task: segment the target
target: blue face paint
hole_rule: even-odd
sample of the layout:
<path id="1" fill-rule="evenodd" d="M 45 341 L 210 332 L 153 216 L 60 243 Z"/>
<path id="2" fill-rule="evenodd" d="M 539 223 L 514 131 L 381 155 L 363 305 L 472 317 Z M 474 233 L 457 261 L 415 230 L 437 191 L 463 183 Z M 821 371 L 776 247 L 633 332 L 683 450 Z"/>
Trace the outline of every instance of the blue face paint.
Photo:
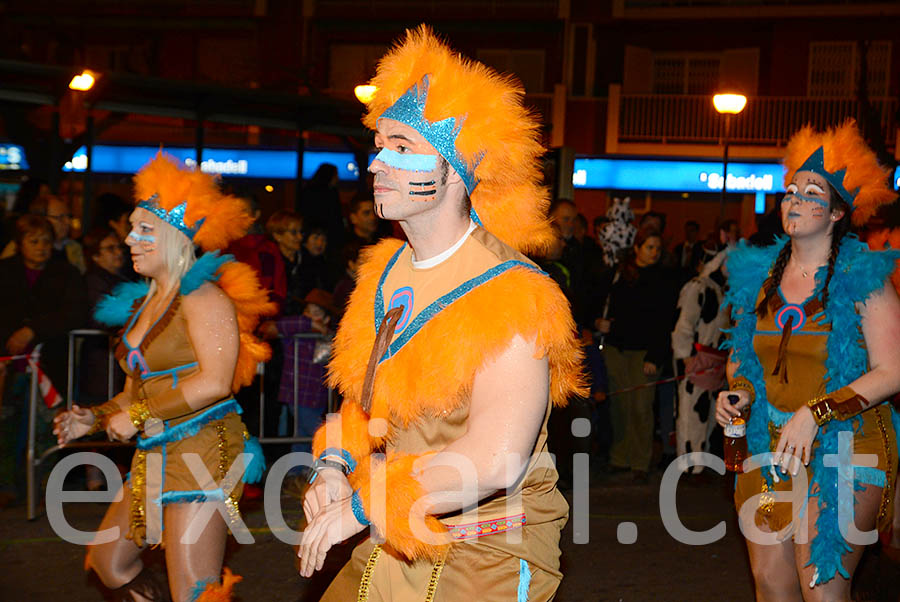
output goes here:
<path id="1" fill-rule="evenodd" d="M 135 231 L 131 231 L 128 236 L 134 240 L 139 243 L 143 243 L 152 244 L 156 242 L 155 236 L 151 235 L 144 235 L 140 234 Z"/>
<path id="2" fill-rule="evenodd" d="M 810 197 L 803 195 L 799 193 L 788 193 L 783 197 L 782 202 L 789 202 L 792 198 L 796 198 L 804 202 L 810 202 L 815 203 L 821 206 L 827 210 L 828 208 L 828 202 L 823 199 L 815 197 Z"/>
<path id="3" fill-rule="evenodd" d="M 408 171 L 423 172 L 435 171 L 437 164 L 437 155 L 417 154 L 410 153 L 402 154 L 384 147 L 376 156 L 373 161 L 378 160 L 391 167 Z"/>

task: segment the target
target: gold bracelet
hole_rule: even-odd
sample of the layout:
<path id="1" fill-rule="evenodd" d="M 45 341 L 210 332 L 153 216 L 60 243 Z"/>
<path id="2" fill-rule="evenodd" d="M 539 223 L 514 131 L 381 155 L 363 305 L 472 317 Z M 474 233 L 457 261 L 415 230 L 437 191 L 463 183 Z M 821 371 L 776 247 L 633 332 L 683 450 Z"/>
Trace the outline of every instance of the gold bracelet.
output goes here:
<path id="1" fill-rule="evenodd" d="M 106 428 L 106 417 L 121 410 L 117 402 L 110 400 L 98 406 L 91 407 L 90 410 L 94 417 L 94 422 L 85 436 L 94 434 Z"/>
<path id="2" fill-rule="evenodd" d="M 755 389 L 751 383 L 746 379 L 742 377 L 737 377 L 730 385 L 730 390 L 743 390 L 748 392 L 751 405 L 755 400 Z"/>
<path id="3" fill-rule="evenodd" d="M 807 405 L 810 409 L 817 425 L 821 427 L 835 418 L 835 412 L 832 403 L 833 400 L 828 396 L 820 396 L 808 401 Z"/>
<path id="4" fill-rule="evenodd" d="M 142 429 L 145 422 L 151 415 L 146 399 L 140 399 L 131 403 L 128 410 L 128 413 L 132 423 L 139 431 Z"/>

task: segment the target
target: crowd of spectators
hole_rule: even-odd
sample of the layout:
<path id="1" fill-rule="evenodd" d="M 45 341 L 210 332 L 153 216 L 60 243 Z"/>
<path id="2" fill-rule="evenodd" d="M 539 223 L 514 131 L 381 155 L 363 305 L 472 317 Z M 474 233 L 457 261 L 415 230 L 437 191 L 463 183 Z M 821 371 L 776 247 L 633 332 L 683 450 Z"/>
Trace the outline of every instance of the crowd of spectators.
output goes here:
<path id="1" fill-rule="evenodd" d="M 561 239 L 536 261 L 556 280 L 569 299 L 583 342 L 587 366 L 592 378 L 591 399 L 577 400 L 551 416 L 551 443 L 563 481 L 571 478 L 571 453 L 592 453 L 592 465 L 608 475 L 622 474 L 644 483 L 655 468 L 665 468 L 677 453 L 708 450 L 711 440 L 707 431 L 698 442 L 695 412 L 702 416 L 702 428 L 707 430 L 710 395 L 701 398 L 691 382 L 679 389 L 675 382 L 685 383 L 693 355 L 697 354 L 698 331 L 709 330 L 708 323 L 721 323 L 720 295 L 710 294 L 705 306 L 694 312 L 697 296 L 682 292 L 716 285 L 709 277 L 722 278 L 722 252 L 739 238 L 737 222 L 728 219 L 703 238 L 697 221 L 686 221 L 683 238 L 670 248 L 665 241 L 666 215 L 656 211 L 645 212 L 635 221 L 626 201 L 614 200 L 607 215 L 594 219 L 592 237 L 587 220 L 570 201 L 560 200 L 551 207 L 550 216 Z M 580 439 L 570 436 L 571 420 L 580 417 L 592 419 L 592 437 Z M 676 428 L 676 423 L 693 420 L 691 428 Z M 689 431 L 691 442 L 676 441 L 676 432 L 682 440 Z M 687 329 L 691 338 L 685 347 L 682 336 Z M 701 313 L 704 319 L 688 319 Z M 673 345 L 680 353 L 673 356 Z"/>
<path id="2" fill-rule="evenodd" d="M 572 480 L 570 454 L 588 451 L 607 472 L 629 472 L 636 481 L 645 480 L 657 462 L 674 454 L 675 384 L 647 385 L 685 372 L 685 357 L 672 358 L 672 333 L 682 309 L 676 310 L 680 290 L 737 235 L 736 223 L 728 221 L 704 239 L 696 222 L 686 223 L 683 240 L 669 250 L 664 243 L 665 214 L 650 211 L 628 226 L 617 247 L 609 241 L 613 216 L 596 218 L 590 226 L 572 202 L 560 200 L 549 211 L 559 238 L 542 256 L 533 258 L 560 286 L 571 303 L 593 381 L 591 398 L 574 402 L 551 417 L 551 444 L 557 454 L 563 481 Z M 309 437 L 327 409 L 328 395 L 324 382 L 330 338 L 340 320 L 353 286 L 361 249 L 376 242 L 392 229 L 375 215 L 371 197 L 359 196 L 342 208 L 336 185 L 336 171 L 324 165 L 310 182 L 295 210 L 281 209 L 264 217 L 254 196 L 238 194 L 256 219 L 249 232 L 226 250 L 253 267 L 278 306 L 278 314 L 260 325 L 259 334 L 271 343 L 273 354 L 259 383 L 238 394 L 250 432 L 268 437 Z M 4 222 L 0 279 L 7 293 L 0 297 L 0 356 L 26 355 L 40 345 L 40 365 L 63 396 L 67 387 L 68 332 L 74 329 L 101 329 L 91 318 L 92 307 L 117 285 L 136 278 L 125 246 L 131 205 L 116 195 L 104 194 L 95 199 L 96 226 L 78 241 L 71 236 L 72 211 L 67 203 L 39 186 L 24 186 L 15 213 Z M 27 362 L 0 360 L 0 504 L 22 496 L 28 393 Z M 108 399 L 108 338 L 94 337 L 78 342 L 79 370 L 75 373 L 74 398 L 85 406 Z M 594 427 L 591 438 L 572 438 L 571 419 L 589 417 Z M 52 445 L 48 429 L 50 410 L 40 405 L 43 417 L 38 446 Z M 124 376 L 114 367 L 113 391 L 121 387 Z M 272 456 L 287 452 L 287 447 L 267 447 Z M 309 451 L 309 444 L 296 444 L 293 451 Z M 261 396 L 266 424 L 259 425 Z"/>

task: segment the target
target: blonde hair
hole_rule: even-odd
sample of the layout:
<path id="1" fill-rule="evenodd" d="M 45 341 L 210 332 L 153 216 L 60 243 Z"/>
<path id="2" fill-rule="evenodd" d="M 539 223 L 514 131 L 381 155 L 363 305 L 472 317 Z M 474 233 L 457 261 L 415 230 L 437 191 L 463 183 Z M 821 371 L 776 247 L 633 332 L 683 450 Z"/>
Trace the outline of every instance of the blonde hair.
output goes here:
<path id="1" fill-rule="evenodd" d="M 140 220 L 153 224 L 156 248 L 160 254 L 169 278 L 170 287 L 179 287 L 181 280 L 194 264 L 196 260 L 193 242 L 177 229 L 150 212 L 142 208 L 136 208 L 135 211 L 141 211 Z M 156 280 L 151 278 L 150 287 L 144 304 L 158 291 L 158 285 Z M 171 292 L 171 288 L 167 291 L 161 291 L 165 293 Z"/>

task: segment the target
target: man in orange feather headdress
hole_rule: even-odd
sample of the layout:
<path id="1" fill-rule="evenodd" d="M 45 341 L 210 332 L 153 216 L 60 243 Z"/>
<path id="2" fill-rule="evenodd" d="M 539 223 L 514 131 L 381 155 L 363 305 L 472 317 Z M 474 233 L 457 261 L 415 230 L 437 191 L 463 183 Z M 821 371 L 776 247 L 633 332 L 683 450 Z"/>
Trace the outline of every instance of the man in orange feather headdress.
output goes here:
<path id="1" fill-rule="evenodd" d="M 547 194 L 540 186 L 538 124 L 523 106 L 521 86 L 451 51 L 423 25 L 381 60 L 373 83 L 378 88 L 364 119 L 380 151 L 368 170 L 374 174 L 375 210 L 380 217 L 399 221 L 409 241 L 386 240 L 367 250 L 359 270 L 358 282 L 335 340 L 329 379 L 345 396 L 340 413 L 331 415 L 314 437 L 315 472 L 303 505 L 308 524 L 299 550 L 301 574 L 308 576 L 320 568 L 330 547 L 371 525 L 371 537 L 358 546 L 323 600 L 544 600 L 552 598 L 560 582 L 559 539 L 569 508 L 556 487 L 557 473 L 547 454 L 547 419 L 551 407 L 584 390 L 579 351 L 568 305 L 557 285 L 521 253 L 545 248 L 553 235 L 546 218 Z"/>

